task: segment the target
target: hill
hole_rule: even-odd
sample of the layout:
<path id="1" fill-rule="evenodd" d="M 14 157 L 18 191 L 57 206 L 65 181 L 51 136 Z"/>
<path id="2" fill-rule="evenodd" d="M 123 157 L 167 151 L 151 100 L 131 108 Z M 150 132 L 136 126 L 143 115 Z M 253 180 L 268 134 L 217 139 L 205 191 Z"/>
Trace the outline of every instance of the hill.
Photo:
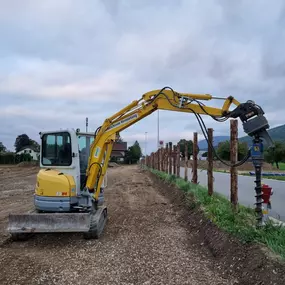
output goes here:
<path id="1" fill-rule="evenodd" d="M 215 148 L 219 143 L 224 141 L 229 140 L 230 137 L 228 136 L 214 136 L 214 137 L 213 141 L 214 140 L 213 144 Z M 208 144 L 206 140 L 204 139 L 205 140 L 200 140 L 198 143 L 199 150 L 206 150 L 208 148 Z"/>
<path id="2" fill-rule="evenodd" d="M 274 142 L 275 141 L 285 141 L 285 124 L 271 129 L 268 131 Z M 217 147 L 219 143 L 230 139 L 230 136 L 217 136 L 215 137 L 214 138 L 214 147 Z M 207 150 L 208 145 L 206 140 L 205 139 L 199 141 L 198 144 L 200 150 Z M 240 143 L 241 142 L 246 142 L 249 144 L 251 144 L 251 137 L 249 136 L 246 136 L 239 138 Z"/>

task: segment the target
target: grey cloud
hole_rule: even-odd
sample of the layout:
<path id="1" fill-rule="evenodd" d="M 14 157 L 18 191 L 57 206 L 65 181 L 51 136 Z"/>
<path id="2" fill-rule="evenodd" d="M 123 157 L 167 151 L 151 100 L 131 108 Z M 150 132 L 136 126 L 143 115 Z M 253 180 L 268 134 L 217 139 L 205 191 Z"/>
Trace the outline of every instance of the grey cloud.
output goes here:
<path id="1" fill-rule="evenodd" d="M 284 43 L 285 7 L 284 1 L 277 0 L 272 3 L 264 0 L 230 2 L 225 0 L 209 1 L 205 4 L 198 0 L 192 1 L 125 1 L 105 0 L 96 1 L 84 0 L 77 4 L 73 1 L 54 1 L 43 2 L 13 0 L 2 4 L 0 14 L 0 36 L 2 40 L 0 48 L 0 117 L 6 122 L 0 126 L 1 139 L 7 145 L 12 145 L 16 136 L 24 131 L 35 138 L 39 130 L 60 127 L 84 127 L 86 115 L 90 118 L 90 129 L 102 123 L 104 119 L 150 90 L 170 86 L 179 92 L 202 93 L 209 93 L 215 96 L 225 96 L 232 95 L 242 102 L 250 99 L 254 100 L 264 108 L 272 126 L 282 123 L 282 106 L 279 101 L 284 98 L 285 88 L 284 83 L 285 67 Z M 160 112 L 161 139 L 175 139 L 199 130 L 199 126 L 194 115 L 169 112 Z M 156 125 L 156 112 L 123 132 L 131 143 L 137 138 L 144 144 L 142 135 L 146 131 L 150 132 L 149 149 L 155 149 Z M 218 124 L 204 115 L 207 127 L 213 127 L 216 134 L 227 134 L 229 129 L 228 122 Z M 221 101 L 212 100 L 204 103 L 211 106 L 221 107 Z"/>

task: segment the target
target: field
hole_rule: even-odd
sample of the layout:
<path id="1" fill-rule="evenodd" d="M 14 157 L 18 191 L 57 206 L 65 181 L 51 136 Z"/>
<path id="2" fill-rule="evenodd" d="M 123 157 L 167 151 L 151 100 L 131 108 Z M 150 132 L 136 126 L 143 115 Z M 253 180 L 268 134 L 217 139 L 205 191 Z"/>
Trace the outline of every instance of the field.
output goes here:
<path id="1" fill-rule="evenodd" d="M 1 246 L 0 265 L 0 284 L 98 284 L 237 284 L 285 284 L 285 268 L 268 253 L 255 244 L 243 244 L 220 230 L 205 218 L 198 209 L 190 209 L 184 202 L 181 191 L 167 184 L 153 174 L 132 165 L 110 168 L 108 179 L 109 186 L 105 193 L 106 202 L 109 210 L 109 219 L 104 234 L 100 240 L 84 240 L 81 234 L 47 234 L 37 235 L 25 242 L 12 242 L 6 230 L 8 213 L 19 213 L 31 209 L 37 167 L 0 167 L 0 195 L 1 199 L 0 226 L 0 242 Z"/>

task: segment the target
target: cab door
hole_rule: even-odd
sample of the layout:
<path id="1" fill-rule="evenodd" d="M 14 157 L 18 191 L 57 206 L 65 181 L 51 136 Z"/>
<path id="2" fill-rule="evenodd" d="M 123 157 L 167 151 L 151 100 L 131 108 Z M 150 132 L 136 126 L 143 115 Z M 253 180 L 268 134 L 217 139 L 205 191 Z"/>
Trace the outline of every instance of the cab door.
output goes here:
<path id="1" fill-rule="evenodd" d="M 80 174 L 79 155 L 78 144 L 76 135 L 75 131 L 71 130 L 62 130 L 58 131 L 53 131 L 41 133 L 42 144 L 41 142 L 41 152 L 40 167 L 45 168 L 54 169 L 66 174 L 73 176 L 76 186 L 76 193 L 79 194 L 80 192 Z"/>

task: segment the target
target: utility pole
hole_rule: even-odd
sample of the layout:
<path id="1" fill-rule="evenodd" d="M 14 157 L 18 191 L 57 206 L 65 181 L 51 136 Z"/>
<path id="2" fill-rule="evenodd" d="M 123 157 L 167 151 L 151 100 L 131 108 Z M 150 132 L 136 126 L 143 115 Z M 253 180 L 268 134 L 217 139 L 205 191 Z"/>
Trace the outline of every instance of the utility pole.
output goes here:
<path id="1" fill-rule="evenodd" d="M 86 117 L 86 132 L 88 132 L 88 117 Z"/>

